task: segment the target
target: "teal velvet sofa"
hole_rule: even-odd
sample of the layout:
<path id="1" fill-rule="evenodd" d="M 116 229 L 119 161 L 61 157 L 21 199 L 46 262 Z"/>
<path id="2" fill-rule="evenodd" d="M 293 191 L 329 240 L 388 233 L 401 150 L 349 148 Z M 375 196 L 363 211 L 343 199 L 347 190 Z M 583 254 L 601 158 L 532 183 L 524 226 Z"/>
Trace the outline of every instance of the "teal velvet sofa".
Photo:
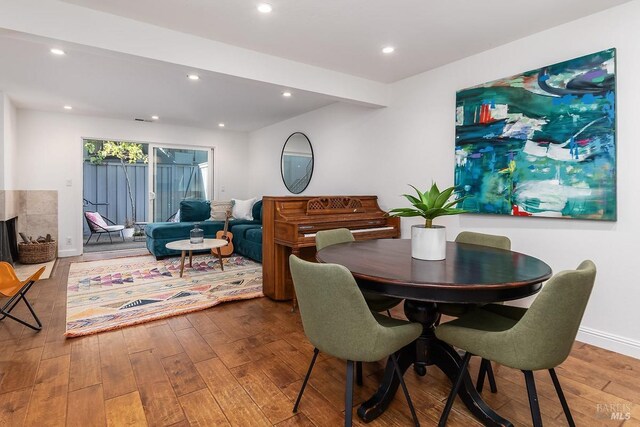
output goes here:
<path id="1" fill-rule="evenodd" d="M 148 250 L 158 259 L 170 256 L 180 255 L 179 251 L 167 249 L 166 244 L 173 241 L 188 239 L 196 221 L 204 232 L 206 238 L 215 238 L 216 233 L 224 229 L 224 221 L 209 221 L 210 213 L 209 201 L 182 201 L 180 210 L 181 222 L 160 222 L 148 224 L 145 228 L 146 245 Z M 231 219 L 229 223 L 229 230 L 233 235 L 234 252 L 258 262 L 262 262 L 262 203 L 260 199 L 253 207 L 252 212 L 253 220 Z"/>

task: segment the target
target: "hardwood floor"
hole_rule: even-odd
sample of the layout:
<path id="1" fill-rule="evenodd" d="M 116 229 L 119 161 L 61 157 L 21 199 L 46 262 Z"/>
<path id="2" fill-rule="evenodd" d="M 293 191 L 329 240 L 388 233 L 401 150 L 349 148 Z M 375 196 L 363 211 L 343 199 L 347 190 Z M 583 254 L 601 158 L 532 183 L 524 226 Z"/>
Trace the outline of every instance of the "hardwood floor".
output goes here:
<path id="1" fill-rule="evenodd" d="M 314 349 L 304 337 L 299 316 L 290 312 L 290 304 L 274 302 L 266 298 L 225 304 L 208 310 L 86 337 L 64 339 L 66 284 L 70 263 L 80 259 L 60 259 L 51 278 L 37 283 L 28 295 L 45 326 L 39 334 L 7 319 L 0 323 L 0 425 L 5 426 L 134 426 L 224 426 L 335 426 L 343 424 L 344 363 L 321 353 L 297 415 L 292 414 L 291 409 Z M 640 425 L 640 361 L 581 343 L 576 343 L 570 357 L 557 371 L 577 425 L 598 426 Z M 492 394 L 485 389 L 484 396 L 490 405 L 516 425 L 531 425 L 527 396 L 522 373 L 495 365 L 499 393 Z M 438 369 L 429 369 L 426 377 L 419 377 L 410 369 L 405 377 L 422 425 L 436 425 L 451 385 Z M 547 372 L 537 372 L 536 378 L 543 419 L 546 426 L 567 425 Z M 387 412 L 370 426 L 411 425 L 411 418 L 403 395 L 399 392 Z M 355 387 L 354 400 L 356 407 L 376 389 L 384 364 L 379 363 L 364 364 L 365 381 L 363 387 Z M 458 400 L 448 421 L 450 426 L 479 426 Z M 630 414 L 631 420 L 611 420 L 611 409 Z M 115 255 L 90 254 L 82 258 L 88 260 Z M 26 315 L 26 308 L 21 306 L 15 310 L 22 316 Z M 472 372 L 474 379 L 479 365 L 474 360 Z M 400 308 L 393 315 L 402 316 Z"/>

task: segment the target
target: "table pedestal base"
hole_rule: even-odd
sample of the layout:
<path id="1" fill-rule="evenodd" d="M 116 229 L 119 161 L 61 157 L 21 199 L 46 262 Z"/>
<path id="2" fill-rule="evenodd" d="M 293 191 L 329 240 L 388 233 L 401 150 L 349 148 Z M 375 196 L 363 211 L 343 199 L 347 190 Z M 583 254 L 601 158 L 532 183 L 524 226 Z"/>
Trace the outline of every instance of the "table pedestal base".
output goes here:
<path id="1" fill-rule="evenodd" d="M 400 350 L 397 355 L 399 367 L 403 373 L 412 365 L 419 375 L 425 375 L 427 366 L 435 365 L 446 374 L 452 383 L 456 380 L 462 364 L 462 359 L 452 346 L 436 338 L 434 330 L 441 317 L 434 303 L 405 300 L 404 308 L 407 319 L 423 324 L 423 333 L 417 340 Z M 387 409 L 399 386 L 399 382 L 394 373 L 393 363 L 389 360 L 386 366 L 382 382 L 375 394 L 358 408 L 358 416 L 365 422 L 369 422 L 377 418 Z M 465 405 L 481 423 L 487 426 L 513 426 L 509 421 L 501 417 L 486 404 L 475 388 L 467 371 L 458 395 Z"/>

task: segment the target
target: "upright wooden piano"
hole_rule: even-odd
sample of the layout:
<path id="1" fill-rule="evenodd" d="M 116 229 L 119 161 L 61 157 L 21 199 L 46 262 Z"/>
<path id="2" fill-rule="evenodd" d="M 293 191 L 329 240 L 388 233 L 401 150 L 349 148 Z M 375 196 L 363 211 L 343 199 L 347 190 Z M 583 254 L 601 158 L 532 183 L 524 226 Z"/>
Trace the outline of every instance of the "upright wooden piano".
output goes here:
<path id="1" fill-rule="evenodd" d="M 315 261 L 315 235 L 317 231 L 344 228 L 350 229 L 357 240 L 363 240 L 383 238 L 397 238 L 400 234 L 400 223 L 399 218 L 390 217 L 378 207 L 377 196 L 353 196 L 275 197 L 265 196 L 263 202 L 263 293 L 273 300 L 288 300 L 294 298 L 293 285 L 289 269 L 288 258 L 291 253 L 311 261 Z"/>

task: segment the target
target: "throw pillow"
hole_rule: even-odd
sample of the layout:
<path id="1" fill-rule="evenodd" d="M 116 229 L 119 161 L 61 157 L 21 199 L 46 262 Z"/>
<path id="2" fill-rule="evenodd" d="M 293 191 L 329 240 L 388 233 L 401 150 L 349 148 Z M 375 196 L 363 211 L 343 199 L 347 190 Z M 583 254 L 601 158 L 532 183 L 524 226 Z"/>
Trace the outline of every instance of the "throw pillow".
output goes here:
<path id="1" fill-rule="evenodd" d="M 262 199 L 259 199 L 254 205 L 252 209 L 252 214 L 254 222 L 255 221 L 262 222 L 262 207 L 263 203 Z"/>
<path id="2" fill-rule="evenodd" d="M 97 212 L 85 212 L 86 217 L 92 222 L 96 225 L 91 224 L 92 228 L 95 229 L 95 225 L 100 226 L 98 227 L 104 228 L 108 227 L 108 225 L 101 215 Z"/>
<path id="3" fill-rule="evenodd" d="M 180 214 L 181 212 L 180 222 L 198 222 L 203 221 L 208 219 L 210 215 L 210 202 L 203 200 L 184 200 L 180 202 Z"/>
<path id="4" fill-rule="evenodd" d="M 233 205 L 232 211 L 232 215 L 234 219 L 238 219 L 253 220 L 252 211 L 253 206 L 256 202 L 257 198 L 253 198 L 246 200 L 232 199 Z"/>
<path id="5" fill-rule="evenodd" d="M 213 201 L 211 204 L 211 215 L 210 220 L 224 221 L 226 218 L 226 212 L 232 209 L 233 205 L 233 201 Z"/>

